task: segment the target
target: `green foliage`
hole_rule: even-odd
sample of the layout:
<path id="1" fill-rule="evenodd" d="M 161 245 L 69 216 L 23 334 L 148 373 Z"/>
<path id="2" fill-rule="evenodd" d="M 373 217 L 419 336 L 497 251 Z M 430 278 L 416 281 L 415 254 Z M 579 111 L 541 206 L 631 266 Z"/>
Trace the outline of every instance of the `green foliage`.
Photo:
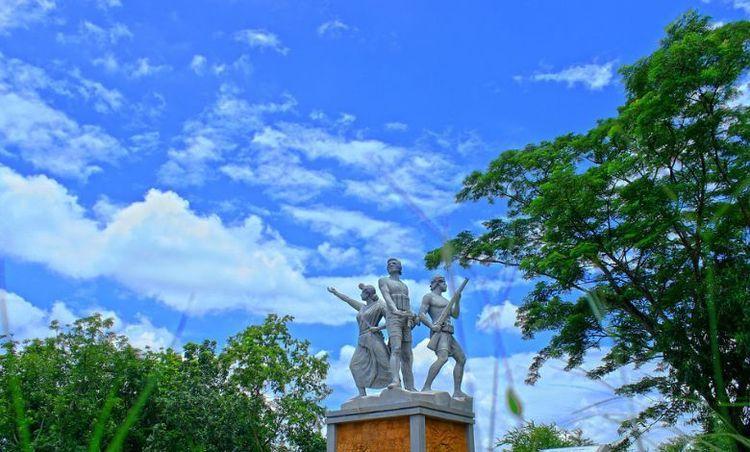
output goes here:
<path id="1" fill-rule="evenodd" d="M 509 431 L 497 442 L 496 447 L 503 447 L 502 451 L 517 452 L 537 452 L 543 449 L 554 448 L 593 445 L 593 442 L 582 436 L 581 430 L 566 431 L 558 427 L 554 424 L 536 424 L 532 421 L 520 427 L 517 427 Z"/>
<path id="2" fill-rule="evenodd" d="M 673 422 L 688 412 L 710 432 L 716 431 L 715 418 L 740 449 L 749 449 L 740 437 L 750 437 L 750 299 L 750 109 L 738 102 L 739 88 L 750 67 L 750 22 L 740 21 L 713 28 L 707 18 L 690 12 L 669 26 L 659 48 L 653 54 L 621 70 L 628 98 L 616 117 L 604 120 L 586 134 L 571 134 L 520 149 L 505 151 L 484 170 L 467 176 L 457 201 L 507 201 L 507 217 L 486 220 L 484 233 L 461 232 L 445 246 L 454 260 L 465 266 L 475 263 L 518 266 L 526 278 L 539 280 L 518 311 L 518 323 L 527 339 L 544 330 L 555 334 L 530 367 L 529 382 L 534 383 L 545 360 L 566 357 L 569 369 L 581 364 L 587 351 L 605 345 L 612 346 L 600 366 L 588 374 L 597 379 L 622 367 L 657 362 L 660 371 L 617 390 L 622 396 L 658 392 L 666 396 L 621 427 L 635 437 L 656 421 Z M 428 268 L 438 267 L 447 253 L 438 248 L 425 256 Z"/>
<path id="3" fill-rule="evenodd" d="M 217 352 L 215 342 L 187 343 L 182 354 L 170 350 L 140 350 L 131 346 L 126 337 L 111 333 L 112 321 L 95 316 L 79 320 L 68 329 L 53 323 L 54 336 L 44 339 L 37 339 L 20 344 L 8 341 L 0 361 L 0 450 L 23 450 L 18 424 L 27 426 L 30 433 L 30 449 L 41 451 L 123 450 L 183 451 L 275 450 L 321 451 L 326 447 L 320 432 L 323 412 L 320 402 L 330 392 L 324 383 L 328 366 L 325 359 L 310 355 L 308 343 L 292 338 L 287 329 L 288 317 L 269 316 L 263 324 L 249 327 L 231 339 L 223 350 Z M 18 383 L 24 406 L 22 415 L 17 415 L 11 392 L 13 380 Z"/>

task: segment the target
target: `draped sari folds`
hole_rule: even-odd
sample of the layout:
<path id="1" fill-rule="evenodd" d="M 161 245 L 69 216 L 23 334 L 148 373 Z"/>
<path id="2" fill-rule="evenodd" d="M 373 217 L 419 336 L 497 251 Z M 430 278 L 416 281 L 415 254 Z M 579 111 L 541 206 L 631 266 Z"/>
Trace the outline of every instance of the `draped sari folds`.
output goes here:
<path id="1" fill-rule="evenodd" d="M 357 321 L 360 332 L 356 349 L 350 361 L 350 370 L 357 386 L 377 389 L 386 387 L 392 380 L 389 364 L 389 351 L 386 345 L 381 331 L 373 332 L 368 331 L 372 327 L 376 327 L 385 315 L 385 304 L 381 301 L 377 301 L 362 306 L 357 315 Z"/>

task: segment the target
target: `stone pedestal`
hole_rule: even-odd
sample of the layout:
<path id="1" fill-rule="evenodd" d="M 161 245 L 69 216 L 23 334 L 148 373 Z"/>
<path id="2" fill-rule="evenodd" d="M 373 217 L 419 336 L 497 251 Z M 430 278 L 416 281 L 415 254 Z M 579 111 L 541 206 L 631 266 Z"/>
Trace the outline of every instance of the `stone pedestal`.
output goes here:
<path id="1" fill-rule="evenodd" d="M 344 403 L 340 410 L 328 411 L 326 415 L 328 452 L 434 452 L 441 451 L 474 452 L 473 424 L 474 422 L 473 399 L 458 400 L 451 398 L 447 392 L 438 391 L 426 392 L 412 392 L 399 389 L 385 389 L 380 395 L 357 398 Z"/>

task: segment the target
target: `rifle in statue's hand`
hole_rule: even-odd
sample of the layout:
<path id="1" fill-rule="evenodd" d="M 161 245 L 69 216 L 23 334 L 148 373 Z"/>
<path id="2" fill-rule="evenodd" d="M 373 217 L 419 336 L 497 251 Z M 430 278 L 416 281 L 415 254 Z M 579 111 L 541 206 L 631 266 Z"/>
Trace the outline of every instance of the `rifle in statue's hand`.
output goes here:
<path id="1" fill-rule="evenodd" d="M 462 292 L 469 280 L 467 277 L 464 280 L 452 297 L 435 322 L 433 322 L 433 326 L 437 329 L 436 333 L 439 333 L 442 329 L 448 317 L 451 313 L 454 306 L 460 298 Z M 437 346 L 437 342 L 439 339 L 439 334 L 432 334 L 427 348 L 433 349 Z"/>

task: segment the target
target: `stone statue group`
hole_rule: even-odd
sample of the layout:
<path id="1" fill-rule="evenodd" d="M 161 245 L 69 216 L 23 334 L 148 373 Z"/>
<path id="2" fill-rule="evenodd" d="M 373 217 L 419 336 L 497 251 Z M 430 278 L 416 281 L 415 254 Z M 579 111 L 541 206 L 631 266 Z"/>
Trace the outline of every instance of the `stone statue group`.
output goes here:
<path id="1" fill-rule="evenodd" d="M 451 299 L 446 299 L 442 294 L 448 290 L 445 278 L 439 275 L 433 277 L 430 283 L 430 292 L 423 297 L 419 313 L 415 315 L 411 309 L 408 286 L 401 280 L 402 266 L 398 259 L 390 258 L 386 263 L 388 276 L 379 279 L 378 284 L 383 300 L 379 299 L 375 288 L 371 285 L 359 284 L 362 302 L 352 299 L 331 286 L 327 290 L 356 309 L 359 332 L 357 346 L 350 363 L 350 369 L 361 397 L 366 395 L 366 388 L 393 388 L 402 387 L 409 391 L 416 391 L 412 368 L 412 329 L 422 323 L 430 329 L 430 339 L 428 347 L 436 353 L 437 358 L 430 368 L 422 391 L 431 391 L 431 385 L 450 356 L 455 359 L 453 398 L 464 399 L 468 396 L 462 392 L 461 387 L 466 359 L 464 352 L 454 337 L 454 329 L 450 318 L 457 318 L 460 312 L 460 295 L 468 280 L 464 281 Z M 386 345 L 382 332 L 385 328 L 388 334 L 388 345 Z M 379 324 L 384 317 L 385 324 Z"/>

